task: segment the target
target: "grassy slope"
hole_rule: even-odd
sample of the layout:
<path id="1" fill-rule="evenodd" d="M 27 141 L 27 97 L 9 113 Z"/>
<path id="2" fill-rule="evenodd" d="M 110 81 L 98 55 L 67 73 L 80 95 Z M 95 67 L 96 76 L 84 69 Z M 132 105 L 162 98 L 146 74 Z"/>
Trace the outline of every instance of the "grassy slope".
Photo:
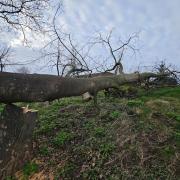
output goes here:
<path id="1" fill-rule="evenodd" d="M 116 98 L 105 98 L 101 92 L 98 99 L 100 107 L 99 111 L 93 107 L 92 102 L 83 103 L 80 97 L 62 99 L 58 102 L 53 102 L 53 104 L 47 107 L 41 106 L 38 104 L 32 104 L 32 106 L 39 110 L 40 115 L 38 121 L 38 125 L 35 134 L 35 139 L 37 146 L 35 154 L 35 159 L 22 170 L 26 177 L 31 174 L 32 178 L 38 177 L 40 180 L 44 177 L 52 177 L 55 179 L 130 179 L 178 179 L 178 166 L 180 131 L 180 87 L 176 88 L 164 88 L 148 92 L 140 91 L 138 98 L 132 100 Z"/>

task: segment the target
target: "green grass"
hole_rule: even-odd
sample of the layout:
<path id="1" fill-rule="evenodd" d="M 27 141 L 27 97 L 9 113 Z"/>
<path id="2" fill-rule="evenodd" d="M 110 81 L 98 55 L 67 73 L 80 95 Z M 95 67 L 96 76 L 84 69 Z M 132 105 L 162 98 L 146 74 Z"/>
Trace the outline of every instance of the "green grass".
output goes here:
<path id="1" fill-rule="evenodd" d="M 57 170 L 59 171 L 57 171 L 55 179 L 57 179 L 57 180 L 61 177 L 62 178 L 72 178 L 73 176 L 73 171 L 75 170 L 76 166 L 72 163 L 66 163 L 65 166 L 62 167 Z"/>
<path id="2" fill-rule="evenodd" d="M 152 90 L 148 91 L 140 91 L 139 96 L 140 97 L 145 99 L 154 98 L 167 97 L 171 97 L 180 99 L 180 86 L 176 87 L 172 87 L 174 88 L 169 87 L 165 87 Z"/>
<path id="3" fill-rule="evenodd" d="M 94 128 L 96 125 L 95 121 L 93 120 L 85 122 L 84 126 L 85 128 L 85 129 L 89 130 L 94 129 Z"/>
<path id="4" fill-rule="evenodd" d="M 97 137 L 102 137 L 106 135 L 106 133 L 105 128 L 101 127 L 96 127 L 94 130 L 94 135 Z"/>
<path id="5" fill-rule="evenodd" d="M 115 119 L 119 118 L 121 116 L 121 112 L 117 111 L 112 111 L 109 116 L 110 118 Z"/>
<path id="6" fill-rule="evenodd" d="M 23 168 L 23 173 L 25 177 L 27 177 L 34 173 L 38 171 L 38 165 L 35 163 L 29 163 L 25 164 L 25 166 Z"/>
<path id="7" fill-rule="evenodd" d="M 99 109 L 95 108 L 92 101 L 84 103 L 80 97 L 64 98 L 54 102 L 50 106 L 46 107 L 37 103 L 29 105 L 39 110 L 39 116 L 35 133 L 35 139 L 38 145 L 38 150 L 35 156 L 40 162 L 41 169 L 34 169 L 32 164 L 26 167 L 26 174 L 28 175 L 34 172 L 44 170 L 52 173 L 55 179 L 178 179 L 178 164 L 177 153 L 179 152 L 180 128 L 179 122 L 180 108 L 180 87 L 168 88 L 155 89 L 147 91 L 140 89 L 137 97 L 133 99 L 112 97 L 106 98 L 101 91 L 98 96 Z"/>
<path id="8" fill-rule="evenodd" d="M 112 153 L 116 146 L 114 145 L 116 144 L 110 143 L 105 143 L 100 145 L 100 149 L 99 149 L 101 154 L 103 157 L 107 157 L 110 156 L 111 152 Z"/>
<path id="9" fill-rule="evenodd" d="M 127 103 L 128 106 L 132 107 L 143 106 L 144 104 L 145 103 L 141 100 L 129 100 Z"/>
<path id="10" fill-rule="evenodd" d="M 68 132 L 62 131 L 58 133 L 55 137 L 52 142 L 54 144 L 52 145 L 58 146 L 62 146 L 66 144 L 68 142 L 73 138 L 73 134 Z"/>
<path id="11" fill-rule="evenodd" d="M 178 114 L 174 112 L 169 112 L 165 114 L 167 115 L 167 116 L 174 119 L 179 122 L 180 122 L 180 114 Z"/>
<path id="12" fill-rule="evenodd" d="M 169 160 L 170 158 L 174 156 L 175 152 L 174 148 L 171 146 L 167 146 L 162 149 L 161 150 L 161 154 L 165 160 L 166 159 Z"/>
<path id="13" fill-rule="evenodd" d="M 4 104 L 0 104 L 0 114 L 1 114 L 4 108 Z"/>
<path id="14" fill-rule="evenodd" d="M 43 146 L 39 148 L 39 153 L 43 156 L 48 156 L 50 153 L 50 149 L 49 151 L 48 146 Z"/>

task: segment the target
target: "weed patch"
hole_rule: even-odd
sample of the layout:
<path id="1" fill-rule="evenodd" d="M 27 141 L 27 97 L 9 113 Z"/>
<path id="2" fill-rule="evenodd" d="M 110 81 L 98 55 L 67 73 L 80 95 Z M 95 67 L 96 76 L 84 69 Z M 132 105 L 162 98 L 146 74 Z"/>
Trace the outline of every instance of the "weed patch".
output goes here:
<path id="1" fill-rule="evenodd" d="M 35 163 L 28 163 L 24 166 L 23 171 L 23 173 L 25 177 L 27 177 L 34 173 L 38 171 L 38 165 Z"/>
<path id="2" fill-rule="evenodd" d="M 59 168 L 55 179 L 59 180 L 57 179 L 61 178 L 72 178 L 73 177 L 73 173 L 76 167 L 73 163 L 66 163 L 63 167 Z"/>
<path id="3" fill-rule="evenodd" d="M 53 140 L 53 142 L 52 140 L 53 145 L 58 146 L 62 146 L 66 144 L 68 142 L 73 138 L 73 135 L 71 133 L 63 131 L 59 132 Z"/>
<path id="4" fill-rule="evenodd" d="M 175 152 L 174 148 L 170 146 L 167 146 L 161 150 L 161 154 L 163 157 L 164 158 L 169 160 L 175 153 Z"/>
<path id="5" fill-rule="evenodd" d="M 144 102 L 140 100 L 129 100 L 127 103 L 128 106 L 130 107 L 134 107 L 143 106 L 144 104 Z"/>
<path id="6" fill-rule="evenodd" d="M 47 146 L 42 146 L 41 148 L 40 146 L 39 153 L 44 156 L 48 156 L 50 153 L 50 152 Z"/>
<path id="7" fill-rule="evenodd" d="M 112 153 L 116 146 L 114 145 L 116 144 L 108 143 L 104 143 L 106 144 L 102 144 L 100 145 L 100 149 L 99 149 L 101 154 L 103 157 L 107 157 L 110 156 L 111 152 Z"/>
<path id="8" fill-rule="evenodd" d="M 114 111 L 110 113 L 109 117 L 113 119 L 116 119 L 120 117 L 121 115 L 122 114 L 118 111 Z"/>
<path id="9" fill-rule="evenodd" d="M 105 128 L 101 127 L 98 127 L 94 129 L 94 133 L 96 137 L 101 137 L 105 136 Z"/>
<path id="10" fill-rule="evenodd" d="M 180 122 L 180 114 L 178 114 L 174 112 L 169 112 L 165 114 L 170 118 L 173 118 L 174 119 L 178 122 Z"/>

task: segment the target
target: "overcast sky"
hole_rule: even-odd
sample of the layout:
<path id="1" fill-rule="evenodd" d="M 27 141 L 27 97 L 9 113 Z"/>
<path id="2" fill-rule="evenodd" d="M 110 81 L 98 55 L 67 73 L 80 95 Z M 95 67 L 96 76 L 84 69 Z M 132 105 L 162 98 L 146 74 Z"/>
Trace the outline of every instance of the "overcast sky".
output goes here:
<path id="1" fill-rule="evenodd" d="M 91 36 L 96 32 L 108 33 L 112 28 L 114 31 L 113 36 L 118 38 L 121 37 L 125 39 L 130 35 L 136 32 L 140 32 L 137 46 L 140 48 L 140 53 L 133 57 L 126 55 L 123 60 L 123 63 L 125 67 L 125 71 L 130 71 L 135 70 L 139 66 L 153 65 L 156 61 L 160 61 L 166 59 L 166 63 L 171 63 L 180 69 L 180 0 L 93 0 L 63 0 L 63 6 L 64 12 L 59 17 L 58 21 L 63 27 L 65 31 L 72 34 L 77 41 L 82 42 L 88 37 Z M 33 50 L 24 47 L 21 43 L 21 37 L 11 38 L 10 44 L 15 48 L 16 59 L 28 59 L 35 58 L 37 54 L 36 50 L 41 47 L 41 39 L 32 42 Z"/>

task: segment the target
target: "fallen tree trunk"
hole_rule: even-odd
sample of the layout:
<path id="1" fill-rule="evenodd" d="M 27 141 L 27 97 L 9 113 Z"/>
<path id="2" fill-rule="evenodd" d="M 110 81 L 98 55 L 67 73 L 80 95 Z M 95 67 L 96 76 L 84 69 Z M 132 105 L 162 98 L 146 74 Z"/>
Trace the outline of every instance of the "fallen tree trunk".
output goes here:
<path id="1" fill-rule="evenodd" d="M 86 75 L 82 75 L 76 76 L 74 77 L 81 78 L 90 78 L 104 76 L 111 76 L 116 74 L 109 72 L 101 72 L 99 73 L 95 73 Z"/>
<path id="2" fill-rule="evenodd" d="M 99 91 L 108 88 L 117 88 L 121 85 L 128 83 L 134 83 L 152 77 L 157 77 L 162 76 L 162 74 L 146 73 L 121 74 L 121 75 L 102 76 L 91 78 L 65 78 L 52 75 L 29 74 L 25 74 L 11 73 L 2 72 L 0 75 L 0 102 L 6 103 L 21 102 L 37 102 L 50 101 L 64 97 L 77 96 L 81 95 L 87 92 L 92 93 L 90 94 L 95 94 Z"/>

